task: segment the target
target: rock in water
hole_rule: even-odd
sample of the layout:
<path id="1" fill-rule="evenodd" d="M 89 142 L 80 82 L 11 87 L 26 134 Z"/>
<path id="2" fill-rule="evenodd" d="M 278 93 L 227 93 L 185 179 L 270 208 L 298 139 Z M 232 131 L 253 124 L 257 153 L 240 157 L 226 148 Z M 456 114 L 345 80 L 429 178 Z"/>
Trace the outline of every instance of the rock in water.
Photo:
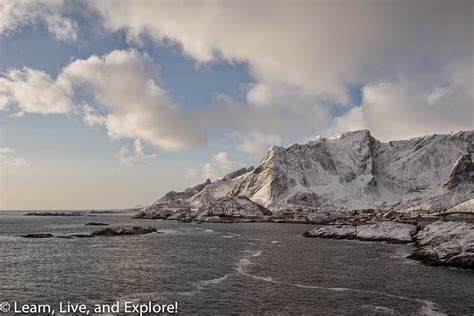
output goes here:
<path id="1" fill-rule="evenodd" d="M 448 222 L 438 221 L 426 226 L 417 233 L 417 242 L 418 248 L 410 258 L 416 259 L 432 265 L 440 265 L 453 266 L 474 269 L 474 224 L 466 222 Z"/>
<path id="2" fill-rule="evenodd" d="M 158 231 L 154 228 L 149 227 L 145 226 L 134 226 L 132 227 L 110 227 L 94 231 L 94 232 L 90 234 L 93 236 L 110 236 L 129 235 L 146 234 L 155 232 Z"/>
<path id="3" fill-rule="evenodd" d="M 98 222 L 88 222 L 90 223 L 86 223 L 85 226 L 105 226 L 109 225 L 109 224 Z"/>
<path id="4" fill-rule="evenodd" d="M 49 233 L 34 233 L 30 234 L 20 235 L 20 237 L 27 238 L 50 238 L 54 237 L 54 235 Z"/>
<path id="5" fill-rule="evenodd" d="M 330 225 L 318 227 L 308 232 L 304 233 L 305 237 L 340 239 L 354 239 L 370 241 L 385 241 L 393 243 L 408 243 L 413 241 L 416 233 L 416 227 L 415 225 L 400 223 L 390 221 L 378 222 L 380 223 L 355 226 L 347 225 Z"/>

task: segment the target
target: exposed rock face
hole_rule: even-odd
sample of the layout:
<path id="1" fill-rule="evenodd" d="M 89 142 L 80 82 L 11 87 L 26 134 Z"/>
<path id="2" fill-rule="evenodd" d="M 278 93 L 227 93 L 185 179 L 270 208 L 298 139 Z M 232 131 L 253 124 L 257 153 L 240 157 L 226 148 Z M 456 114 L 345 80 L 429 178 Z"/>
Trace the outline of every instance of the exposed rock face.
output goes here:
<path id="1" fill-rule="evenodd" d="M 225 221 L 245 221 L 261 219 L 272 214 L 268 209 L 251 201 L 245 197 L 224 197 L 211 198 L 200 204 L 199 208 L 174 208 L 158 207 L 145 209 L 133 217 L 135 218 L 152 219 L 163 219 L 189 221 L 193 220 L 200 221 L 210 221 L 214 222 Z"/>
<path id="2" fill-rule="evenodd" d="M 457 160 L 447 180 L 443 185 L 446 189 L 450 190 L 457 189 L 462 189 L 463 186 L 468 186 L 474 184 L 474 164 L 471 159 L 471 154 L 464 154 Z"/>
<path id="3" fill-rule="evenodd" d="M 155 232 L 158 231 L 154 228 L 149 227 L 145 226 L 133 226 L 131 227 L 110 227 L 98 230 L 91 233 L 91 236 L 110 236 L 129 235 L 146 234 Z"/>
<path id="4" fill-rule="evenodd" d="M 420 260 L 428 264 L 435 265 L 446 265 L 474 269 L 474 224 L 465 222 L 448 222 L 438 221 L 427 226 L 418 232 L 417 237 L 417 244 L 419 248 L 409 257 Z"/>
<path id="5" fill-rule="evenodd" d="M 203 206 L 200 213 L 197 217 L 198 220 L 204 220 L 208 217 L 212 217 L 242 219 L 255 219 L 262 218 L 265 216 L 271 216 L 272 212 L 262 206 L 251 201 L 245 197 L 221 197 L 210 201 L 207 205 Z"/>
<path id="6" fill-rule="evenodd" d="M 340 239 L 354 239 L 370 241 L 385 241 L 393 243 L 408 243 L 413 241 L 416 233 L 416 225 L 399 223 L 390 221 L 386 221 L 372 224 L 356 226 L 346 225 L 331 225 L 318 227 L 304 234 L 305 237 Z"/>
<path id="7" fill-rule="evenodd" d="M 436 211 L 447 208 L 473 197 L 472 164 L 470 156 L 466 153 L 468 144 L 474 142 L 474 131 L 465 131 L 447 135 L 434 135 L 387 143 L 383 143 L 373 138 L 368 130 L 345 133 L 336 137 L 315 139 L 303 145 L 294 145 L 288 148 L 274 147 L 267 152 L 259 165 L 252 171 L 236 179 L 229 195 L 234 196 L 246 196 L 253 201 L 272 209 L 285 208 L 316 208 L 330 211 L 344 209 L 348 210 L 369 208 L 391 210 L 423 210 Z"/>
<path id="8" fill-rule="evenodd" d="M 197 185 L 194 187 L 185 189 L 185 191 L 181 192 L 179 192 L 171 191 L 167 193 L 154 204 L 157 204 L 164 202 L 167 202 L 187 199 L 191 197 L 202 190 L 204 187 L 211 183 L 211 182 L 208 178 L 206 181 L 202 183 Z"/>
<path id="9" fill-rule="evenodd" d="M 444 212 L 440 213 L 441 215 L 448 214 L 474 214 L 474 199 L 471 199 L 469 200 L 459 204 Z"/>
<path id="10" fill-rule="evenodd" d="M 228 193 L 232 187 L 233 183 L 232 179 L 227 179 L 223 178 L 225 179 L 218 180 L 210 184 L 205 187 L 198 193 L 190 198 L 189 201 L 190 205 L 194 208 L 201 208 L 211 203 L 213 200 L 227 196 Z"/>
<path id="11" fill-rule="evenodd" d="M 163 219 L 189 221 L 193 220 L 204 221 L 241 221 L 256 220 L 272 214 L 269 210 L 253 202 L 245 197 L 233 196 L 231 197 L 227 196 L 235 181 L 245 173 L 253 170 L 253 167 L 248 168 L 243 168 L 229 174 L 214 182 L 208 181 L 184 192 L 172 192 L 168 193 L 149 207 L 142 210 L 132 218 L 157 219 Z"/>
<path id="12" fill-rule="evenodd" d="M 221 179 L 225 180 L 231 180 L 244 174 L 249 172 L 253 170 L 255 168 L 252 166 L 248 168 L 246 168 L 244 167 L 235 171 L 232 172 L 226 175 Z"/>
<path id="13" fill-rule="evenodd" d="M 474 197 L 473 166 L 470 155 L 466 154 L 468 145 L 474 141 L 474 131 L 466 131 L 445 135 L 434 135 L 386 143 L 379 142 L 365 129 L 328 138 L 318 137 L 302 145 L 296 144 L 288 148 L 274 147 L 269 150 L 256 168 L 240 169 L 214 182 L 208 181 L 182 192 L 169 192 L 149 207 L 142 210 L 135 218 L 172 219 L 192 220 L 207 213 L 207 209 L 218 199 L 226 197 L 237 198 L 246 197 L 251 201 L 273 211 L 280 220 L 290 221 L 286 214 L 292 213 L 297 222 L 312 221 L 312 214 L 329 213 L 349 213 L 354 210 L 372 209 L 378 212 L 394 211 L 398 213 L 420 213 L 441 212 Z M 296 215 L 293 211 L 301 212 Z"/>

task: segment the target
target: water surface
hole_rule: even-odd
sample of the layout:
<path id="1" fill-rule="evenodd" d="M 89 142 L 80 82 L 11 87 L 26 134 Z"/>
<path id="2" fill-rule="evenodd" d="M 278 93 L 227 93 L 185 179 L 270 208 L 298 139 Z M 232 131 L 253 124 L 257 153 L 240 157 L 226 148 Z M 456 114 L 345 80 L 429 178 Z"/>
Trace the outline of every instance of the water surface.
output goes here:
<path id="1" fill-rule="evenodd" d="M 232 224 L 208 224 L 178 223 L 170 221 L 133 220 L 127 215 L 103 215 L 74 217 L 30 217 L 13 212 L 0 214 L 0 301 L 56 304 L 60 301 L 95 304 L 119 301 L 178 303 L 180 314 L 201 314 L 205 315 L 250 314 L 287 315 L 340 314 L 345 315 L 440 314 L 459 315 L 474 314 L 474 273 L 465 270 L 426 266 L 405 258 L 411 252 L 412 246 L 365 242 L 303 238 L 301 234 L 314 226 L 308 225 L 266 223 Z M 23 239 L 15 235 L 30 233 L 52 233 L 58 235 L 90 232 L 101 227 L 84 226 L 91 221 L 108 223 L 153 226 L 160 232 L 146 235 L 68 239 Z"/>

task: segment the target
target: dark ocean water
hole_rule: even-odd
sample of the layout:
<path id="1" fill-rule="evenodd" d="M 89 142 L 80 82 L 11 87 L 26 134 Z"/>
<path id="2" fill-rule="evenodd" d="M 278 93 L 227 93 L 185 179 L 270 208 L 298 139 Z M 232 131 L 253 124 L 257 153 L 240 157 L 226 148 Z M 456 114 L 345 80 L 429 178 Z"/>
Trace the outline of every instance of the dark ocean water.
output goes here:
<path id="1" fill-rule="evenodd" d="M 207 224 L 177 223 L 169 221 L 133 220 L 124 215 L 100 215 L 93 217 L 27 217 L 12 212 L 0 214 L 0 301 L 57 305 L 59 301 L 90 304 L 112 303 L 118 301 L 169 303 L 177 301 L 179 314 L 226 315 L 244 314 L 291 315 L 398 315 L 472 315 L 474 311 L 474 274 L 470 271 L 426 266 L 405 258 L 411 251 L 411 246 L 368 242 L 311 239 L 303 238 L 301 234 L 314 226 L 306 225 L 263 223 L 239 224 Z M 91 221 L 122 224 L 147 225 L 157 228 L 161 232 L 146 235 L 71 239 L 24 239 L 14 235 L 30 233 L 50 233 L 57 234 L 88 233 L 98 228 L 83 225 Z"/>

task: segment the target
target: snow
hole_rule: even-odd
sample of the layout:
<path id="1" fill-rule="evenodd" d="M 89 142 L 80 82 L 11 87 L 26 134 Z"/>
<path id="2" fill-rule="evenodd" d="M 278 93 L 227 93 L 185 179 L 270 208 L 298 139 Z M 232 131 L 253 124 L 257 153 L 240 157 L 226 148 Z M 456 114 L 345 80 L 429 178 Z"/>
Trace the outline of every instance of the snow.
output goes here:
<path id="1" fill-rule="evenodd" d="M 467 268 L 474 268 L 474 224 L 466 222 L 450 222 L 438 221 L 426 226 L 417 233 L 417 243 L 420 248 L 414 253 L 413 257 L 435 265 L 452 265 Z"/>
<path id="2" fill-rule="evenodd" d="M 473 198 L 472 167 L 471 157 L 465 152 L 468 145 L 474 141 L 474 131 L 458 132 L 454 134 L 434 135 L 383 143 L 375 139 L 367 129 L 343 134 L 329 138 L 317 137 L 305 144 L 295 144 L 287 148 L 274 146 L 267 151 L 257 168 L 241 168 L 214 182 L 207 181 L 182 192 L 169 192 L 144 211 L 143 215 L 152 218 L 169 218 L 194 217 L 209 205 L 218 207 L 216 203 L 237 206 L 241 197 L 248 198 L 250 204 L 244 207 L 256 212 L 255 203 L 274 211 L 281 210 L 304 211 L 298 214 L 301 218 L 308 218 L 315 212 L 345 212 L 353 210 L 369 209 L 410 213 L 440 212 Z M 472 201 L 464 206 L 472 209 Z M 234 200 L 224 200 L 228 197 Z"/>
<path id="3" fill-rule="evenodd" d="M 416 228 L 414 225 L 387 221 L 385 222 L 380 222 L 372 224 L 356 226 L 346 225 L 329 225 L 316 228 L 305 234 L 306 237 L 312 237 L 342 239 L 355 239 L 373 241 L 386 241 L 400 243 L 407 243 L 413 241 L 413 237 L 416 233 Z"/>
<path id="4" fill-rule="evenodd" d="M 470 213 L 474 214 L 474 199 L 470 199 L 470 200 L 464 202 L 457 205 L 450 209 L 443 213 L 449 214 L 450 213 Z"/>
<path id="5" fill-rule="evenodd" d="M 468 144 L 474 141 L 474 131 L 466 131 L 453 134 L 433 135 L 385 143 L 378 141 L 366 130 L 340 134 L 336 137 L 324 138 L 319 136 L 302 145 L 296 144 L 286 148 L 274 146 L 266 153 L 261 162 L 255 169 L 236 180 L 229 194 L 235 196 L 242 195 L 271 209 L 286 208 L 297 208 L 301 206 L 287 201 L 296 201 L 292 197 L 302 193 L 314 193 L 321 198 L 317 205 L 325 210 L 370 208 L 397 207 L 398 211 L 442 210 L 473 197 L 474 188 L 464 169 L 459 170 L 460 175 L 455 173 L 456 163 L 464 156 Z M 463 158 L 466 171 L 470 162 Z M 447 182 L 451 183 L 453 188 L 445 187 Z"/>

